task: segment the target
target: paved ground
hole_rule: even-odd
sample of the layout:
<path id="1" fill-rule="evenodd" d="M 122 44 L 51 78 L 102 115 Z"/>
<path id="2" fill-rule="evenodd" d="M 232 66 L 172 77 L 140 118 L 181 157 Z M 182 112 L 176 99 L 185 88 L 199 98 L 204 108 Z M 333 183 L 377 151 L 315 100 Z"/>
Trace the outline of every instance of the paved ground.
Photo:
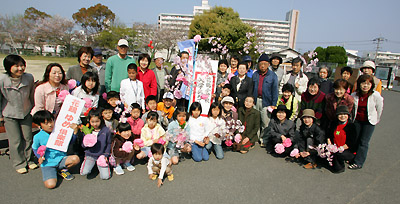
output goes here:
<path id="1" fill-rule="evenodd" d="M 398 174 L 400 170 L 398 128 L 400 117 L 397 103 L 400 99 L 400 92 L 384 91 L 385 105 L 382 121 L 376 128 L 370 144 L 370 150 L 367 160 L 363 169 L 354 171 L 349 170 L 339 175 L 333 174 L 324 167 L 314 170 L 306 170 L 297 164 L 286 161 L 282 158 L 275 158 L 268 154 L 262 149 L 257 147 L 244 156 L 239 153 L 227 152 L 225 159 L 218 161 L 212 154 L 209 162 L 196 163 L 191 160 L 187 160 L 172 168 L 176 179 L 171 182 L 167 181 L 159 190 L 155 182 L 148 179 L 145 165 L 137 165 L 135 172 L 129 172 L 121 176 L 114 176 L 109 180 L 103 182 L 95 172 L 88 177 L 76 174 L 76 179 L 72 181 L 61 181 L 59 187 L 53 190 L 48 190 L 43 187 L 40 169 L 34 170 L 25 175 L 18 175 L 11 166 L 11 161 L 5 156 L 0 156 L 0 181 L 1 203 L 124 203 L 129 202 L 138 203 L 161 203 L 165 202 L 186 203 L 318 203 L 400 203 L 399 191 L 400 181 Z"/>

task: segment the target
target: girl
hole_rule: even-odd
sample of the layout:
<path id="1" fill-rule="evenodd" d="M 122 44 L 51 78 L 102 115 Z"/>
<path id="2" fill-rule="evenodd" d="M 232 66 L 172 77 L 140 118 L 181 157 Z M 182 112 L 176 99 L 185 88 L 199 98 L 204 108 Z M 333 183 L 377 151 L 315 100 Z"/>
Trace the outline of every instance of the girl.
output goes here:
<path id="1" fill-rule="evenodd" d="M 183 107 L 178 107 L 175 111 L 173 115 L 173 120 L 170 124 L 169 122 L 167 133 L 172 137 L 169 140 L 167 147 L 167 151 L 171 159 L 172 164 L 176 165 L 179 161 L 179 148 L 181 152 L 190 152 L 191 148 L 190 144 L 186 143 L 185 142 L 184 146 L 176 147 L 177 142 L 173 142 L 179 135 L 181 136 L 185 136 L 187 140 L 188 135 L 189 137 L 190 128 L 187 122 L 189 118 L 185 108 Z"/>
<path id="2" fill-rule="evenodd" d="M 146 98 L 150 95 L 158 96 L 157 95 L 157 83 L 155 75 L 153 71 L 149 69 L 149 66 L 151 62 L 151 60 L 150 56 L 146 53 L 143 53 L 139 55 L 139 60 L 138 58 L 139 64 L 137 79 L 139 80 L 143 83 L 144 93 L 145 98 Z"/>
<path id="3" fill-rule="evenodd" d="M 294 89 L 292 85 L 288 83 L 282 86 L 282 93 L 283 94 L 279 95 L 276 106 L 283 105 L 284 105 L 288 108 L 287 109 L 291 111 L 291 115 L 289 119 L 293 121 L 294 121 L 297 119 L 298 111 L 298 107 L 299 101 L 294 97 L 293 92 L 294 94 Z"/>
<path id="4" fill-rule="evenodd" d="M 248 67 L 246 62 L 241 62 L 238 66 L 238 75 L 231 78 L 230 84 L 232 85 L 232 89 L 233 91 L 232 95 L 235 100 L 235 104 L 239 107 L 244 107 L 244 102 L 245 98 L 252 95 L 253 90 L 253 86 L 252 79 L 250 78 L 246 75 Z"/>
<path id="5" fill-rule="evenodd" d="M 311 78 L 308 82 L 307 86 L 307 90 L 301 95 L 300 112 L 300 116 L 302 116 L 302 114 L 303 110 L 308 109 L 313 109 L 315 113 L 316 123 L 321 124 L 321 120 L 323 116 L 326 102 L 325 99 L 325 95 L 320 89 L 320 84 L 319 80 L 315 78 Z"/>
<path id="6" fill-rule="evenodd" d="M 197 162 L 201 162 L 202 160 L 207 161 L 208 161 L 209 157 L 208 150 L 204 147 L 209 143 L 209 139 L 208 136 L 210 131 L 208 128 L 208 119 L 204 117 L 200 117 L 202 110 L 201 104 L 198 102 L 193 102 L 190 107 L 190 109 L 189 113 L 190 117 L 188 122 L 190 127 L 190 140 L 193 141 L 192 146 L 192 156 L 193 160 Z"/>
<path id="7" fill-rule="evenodd" d="M 147 116 L 146 123 L 142 129 L 141 132 L 140 138 L 143 140 L 144 146 L 141 150 L 143 152 L 140 152 L 137 156 L 138 159 L 142 159 L 148 156 L 150 149 L 151 145 L 155 143 L 160 143 L 164 145 L 166 140 L 165 139 L 165 131 L 158 122 L 158 116 L 157 112 L 150 111 Z"/>
<path id="8" fill-rule="evenodd" d="M 162 184 L 163 184 L 164 174 L 166 174 L 169 181 L 173 181 L 174 177 L 172 173 L 171 164 L 169 158 L 164 156 L 164 147 L 162 144 L 154 143 L 151 147 L 152 156 L 150 158 L 148 162 L 147 166 L 149 177 L 149 179 L 154 180 L 156 180 L 158 174 L 157 186 L 160 188 Z"/>
<path id="9" fill-rule="evenodd" d="M 349 87 L 349 82 L 343 79 L 339 79 L 334 82 L 333 86 L 334 90 L 334 93 L 328 94 L 326 97 L 326 114 L 328 121 L 329 125 L 330 124 L 335 121 L 336 121 L 337 117 L 336 109 L 337 107 L 342 105 L 347 106 L 350 113 L 351 113 L 352 109 L 353 109 L 354 99 L 353 97 L 346 93 L 346 91 Z M 330 127 L 330 125 L 327 126 Z M 351 119 L 351 114 L 350 117 Z"/>
<path id="10" fill-rule="evenodd" d="M 323 66 L 319 68 L 319 78 L 321 86 L 320 88 L 322 92 L 326 94 L 326 95 L 332 93 L 333 91 L 333 84 L 331 80 L 329 80 L 330 74 L 331 76 L 331 72 L 330 68 L 326 67 L 327 66 Z"/>
<path id="11" fill-rule="evenodd" d="M 2 107 L 0 111 L 0 126 L 4 125 L 9 142 L 9 148 L 11 157 L 13 161 L 13 166 L 18 173 L 22 174 L 27 173 L 26 166 L 30 169 L 34 169 L 38 167 L 31 159 L 32 146 L 32 117 L 30 113 L 33 105 L 34 78 L 31 74 L 25 73 L 26 63 L 24 59 L 17 55 L 9 55 L 3 59 L 3 63 L 6 73 L 0 76 L 0 107 Z"/>
<path id="12" fill-rule="evenodd" d="M 272 120 L 270 120 L 270 122 L 268 126 L 270 129 L 269 133 L 270 135 L 267 149 L 272 150 L 274 146 L 278 143 L 283 143 L 288 139 L 289 139 L 294 142 L 295 130 L 295 124 L 293 121 L 289 120 L 291 113 L 291 111 L 287 109 L 285 105 L 280 105 L 275 109 L 273 110 L 272 115 Z M 292 151 L 293 147 L 293 145 L 292 145 L 288 147 L 285 147 L 285 151 L 280 155 L 286 156 Z"/>
<path id="13" fill-rule="evenodd" d="M 84 117 L 84 113 L 88 110 L 87 106 L 89 105 L 93 108 L 97 108 L 98 106 L 99 97 L 98 93 L 99 83 L 99 79 L 97 73 L 91 72 L 86 72 L 82 77 L 81 82 L 81 86 L 78 87 L 73 90 L 72 95 L 77 97 L 81 99 L 90 99 L 92 104 L 88 104 L 88 102 L 86 102 L 85 106 L 82 111 L 81 118 L 83 124 L 84 124 L 88 123 Z"/>
<path id="14" fill-rule="evenodd" d="M 132 63 L 128 65 L 127 69 L 128 75 L 128 79 L 125 79 L 121 81 L 120 91 L 121 99 L 125 106 L 125 107 L 129 107 L 131 103 L 138 103 L 143 109 L 145 106 L 145 97 L 144 93 L 143 84 L 142 82 L 136 79 L 138 73 L 136 64 Z"/>
<path id="15" fill-rule="evenodd" d="M 111 147 L 111 154 L 115 159 L 116 163 L 116 167 L 114 168 L 114 172 L 118 175 L 122 175 L 124 174 L 124 170 L 122 168 L 121 164 L 122 162 L 128 171 L 133 171 L 136 169 L 135 168 L 130 162 L 133 158 L 135 151 L 128 152 L 123 150 L 123 146 L 125 142 L 129 141 L 133 143 L 133 138 L 132 134 L 131 127 L 128 123 L 119 123 L 116 134 L 112 142 Z"/>
<path id="16" fill-rule="evenodd" d="M 56 63 L 50 63 L 46 68 L 45 72 L 43 76 L 43 79 L 35 89 L 35 95 L 34 99 L 35 101 L 34 106 L 31 112 L 32 116 L 33 114 L 40 110 L 47 110 L 54 114 L 56 118 L 61 108 L 62 102 L 58 97 L 58 94 L 63 90 L 68 90 L 66 76 L 65 72 L 60 64 Z"/>
<path id="17" fill-rule="evenodd" d="M 379 123 L 381 115 L 383 111 L 383 98 L 380 93 L 374 90 L 374 80 L 373 76 L 369 75 L 363 75 L 358 78 L 356 91 L 352 95 L 354 99 L 355 119 L 355 124 L 359 141 L 357 152 L 355 159 L 353 164 L 349 166 L 349 169 L 358 169 L 362 168 L 366 158 L 368 150 L 369 142 L 375 129 L 375 125 Z"/>
<path id="18" fill-rule="evenodd" d="M 242 134 L 243 138 L 241 142 L 242 142 L 241 153 L 246 153 L 251 149 L 253 148 L 258 139 L 257 133 L 260 128 L 260 121 L 261 119 L 260 112 L 254 108 L 254 98 L 251 96 L 247 96 L 244 102 L 244 108 L 239 108 L 238 113 L 238 117 L 240 121 L 244 124 L 245 128 L 244 132 Z"/>
<path id="19" fill-rule="evenodd" d="M 93 109 L 89 111 L 88 117 L 90 134 L 97 136 L 97 141 L 94 145 L 89 147 L 85 146 L 85 142 L 82 143 L 82 147 L 85 148 L 85 157 L 83 162 L 81 166 L 80 173 L 82 175 L 86 175 L 90 173 L 97 160 L 97 167 L 99 171 L 100 177 L 101 179 L 106 180 L 110 178 L 111 174 L 108 164 L 104 163 L 103 165 L 99 165 L 98 159 L 99 160 L 109 157 L 110 153 L 111 143 L 111 134 L 110 130 L 106 126 L 101 114 L 101 109 Z"/>
<path id="20" fill-rule="evenodd" d="M 142 110 L 139 104 L 137 103 L 132 103 L 131 106 L 131 115 L 127 120 L 127 121 L 131 126 L 131 128 L 134 139 L 136 139 L 140 138 L 141 130 L 144 126 L 144 122 L 143 121 L 140 117 L 142 112 Z"/>
<path id="21" fill-rule="evenodd" d="M 217 103 L 216 102 L 212 103 L 208 113 L 209 125 L 208 129 L 210 130 L 209 139 L 210 137 L 210 142 L 205 146 L 208 151 L 213 147 L 215 154 L 216 158 L 220 160 L 224 158 L 224 153 L 221 145 L 225 135 L 224 128 L 225 130 L 225 122 L 221 117 L 221 112 L 222 107 Z"/>

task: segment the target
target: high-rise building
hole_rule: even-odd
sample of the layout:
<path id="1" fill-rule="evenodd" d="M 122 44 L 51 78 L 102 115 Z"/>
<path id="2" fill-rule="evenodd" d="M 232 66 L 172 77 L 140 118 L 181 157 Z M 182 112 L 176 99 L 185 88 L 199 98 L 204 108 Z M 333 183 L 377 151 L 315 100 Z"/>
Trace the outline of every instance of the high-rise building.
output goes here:
<path id="1" fill-rule="evenodd" d="M 288 48 L 295 49 L 296 38 L 297 36 L 299 13 L 301 13 L 297 10 L 292 10 L 286 13 L 286 21 L 259 19 L 241 18 L 242 21 L 254 27 L 257 32 L 257 37 L 262 41 L 265 52 L 270 53 L 278 51 L 284 49 Z M 187 14 L 175 14 L 163 13 L 159 14 L 158 19 L 158 24 L 159 28 L 171 29 L 175 31 L 175 32 L 179 32 L 185 35 L 188 35 L 189 28 L 192 21 L 195 15 L 202 14 L 206 10 L 210 10 L 211 8 L 208 4 L 208 0 L 202 0 L 202 6 L 194 6 L 193 15 Z"/>

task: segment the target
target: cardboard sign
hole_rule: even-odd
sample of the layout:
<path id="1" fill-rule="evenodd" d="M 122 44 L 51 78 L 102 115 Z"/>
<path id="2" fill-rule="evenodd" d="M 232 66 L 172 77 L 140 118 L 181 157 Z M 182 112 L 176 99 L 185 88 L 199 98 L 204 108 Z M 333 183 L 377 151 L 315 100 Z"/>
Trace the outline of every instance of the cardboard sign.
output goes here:
<path id="1" fill-rule="evenodd" d="M 64 101 L 56 121 L 55 123 L 55 127 L 49 138 L 46 147 L 50 148 L 64 152 L 67 152 L 68 147 L 73 133 L 73 129 L 69 126 L 73 123 L 77 123 L 85 103 L 86 102 L 76 97 L 71 95 L 67 95 Z"/>

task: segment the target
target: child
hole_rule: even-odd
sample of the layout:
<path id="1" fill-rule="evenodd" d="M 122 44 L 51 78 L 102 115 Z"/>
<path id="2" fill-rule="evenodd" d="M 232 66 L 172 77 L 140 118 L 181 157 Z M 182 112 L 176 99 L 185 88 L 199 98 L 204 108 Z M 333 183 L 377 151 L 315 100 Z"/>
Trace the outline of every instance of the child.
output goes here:
<path id="1" fill-rule="evenodd" d="M 174 97 L 172 93 L 170 92 L 165 92 L 163 96 L 163 102 L 159 102 L 157 106 L 157 110 L 160 111 L 167 117 L 169 122 L 171 122 L 173 114 L 175 110 L 175 109 L 172 105 L 172 104 Z"/>
<path id="2" fill-rule="evenodd" d="M 348 80 L 349 86 L 349 87 L 346 91 L 347 94 L 351 94 L 353 89 L 354 84 L 351 84 L 349 80 L 353 73 L 353 71 L 351 67 L 345 66 L 347 67 L 343 67 L 340 71 L 341 71 L 341 75 L 342 79 L 346 80 L 347 82 Z"/>
<path id="3" fill-rule="evenodd" d="M 225 122 L 221 117 L 222 108 L 218 103 L 214 102 L 215 103 L 212 103 L 208 113 L 209 125 L 208 129 L 210 130 L 209 139 L 210 137 L 210 142 L 205 146 L 208 151 L 210 151 L 213 146 L 213 150 L 214 148 L 216 158 L 220 160 L 224 158 L 224 153 L 221 145 L 223 140 L 225 136 Z"/>
<path id="4" fill-rule="evenodd" d="M 102 110 L 102 116 L 105 122 L 106 127 L 108 127 L 113 135 L 116 131 L 116 129 L 119 123 L 118 120 L 117 120 L 112 117 L 114 112 L 114 108 L 109 104 L 107 104 L 109 103 L 105 104 Z"/>
<path id="5" fill-rule="evenodd" d="M 143 109 L 145 106 L 145 101 L 143 83 L 140 81 L 136 79 L 137 74 L 137 65 L 133 63 L 130 63 L 127 68 L 128 76 L 129 78 L 121 81 L 120 90 L 121 99 L 125 106 L 125 107 L 129 107 L 129 105 L 133 103 L 138 103 Z"/>
<path id="6" fill-rule="evenodd" d="M 186 140 L 188 140 L 190 129 L 189 125 L 188 125 L 187 121 L 189 118 L 185 108 L 183 107 L 178 107 L 174 112 L 173 116 L 173 120 L 168 126 L 167 134 L 169 134 L 171 138 L 169 140 L 167 147 L 167 151 L 169 155 L 171 158 L 171 163 L 175 165 L 178 164 L 179 160 L 179 150 L 182 152 L 191 152 L 191 148 L 190 144 L 185 142 L 186 141 L 179 141 L 175 142 L 178 138 L 176 137 L 180 136 L 184 136 Z M 181 143 L 178 148 L 177 146 L 176 146 L 178 142 Z M 183 139 L 183 137 L 180 138 Z"/>
<path id="7" fill-rule="evenodd" d="M 209 160 L 209 155 L 207 149 L 204 147 L 209 143 L 209 139 L 208 136 L 210 131 L 208 128 L 208 119 L 200 116 L 202 109 L 201 104 L 198 102 L 193 102 L 190 107 L 189 113 L 190 117 L 188 122 L 190 127 L 190 140 L 193 141 L 192 146 L 192 157 L 195 162 L 201 162 L 202 160 L 207 161 Z"/>
<path id="8" fill-rule="evenodd" d="M 145 146 L 141 148 L 141 152 L 137 156 L 138 159 L 142 159 L 148 156 L 150 149 L 151 145 L 155 143 L 164 143 L 166 142 L 165 135 L 165 131 L 158 122 L 158 115 L 156 112 L 150 111 L 152 112 L 149 112 L 146 119 L 146 123 L 142 129 L 141 132 L 140 139 L 142 139 Z"/>
<path id="9" fill-rule="evenodd" d="M 117 127 L 117 132 L 112 142 L 111 147 L 111 153 L 112 155 L 115 159 L 116 163 L 116 167 L 114 168 L 114 172 L 118 175 L 122 175 L 124 174 L 124 170 L 122 168 L 121 164 L 122 162 L 128 171 L 133 171 L 136 169 L 135 168 L 130 162 L 133 158 L 135 151 L 124 151 L 123 147 L 124 143 L 129 141 L 133 143 L 133 139 L 132 135 L 131 126 L 127 123 L 120 123 Z"/>
<path id="10" fill-rule="evenodd" d="M 284 105 L 288 108 L 287 109 L 291 111 L 291 115 L 289 119 L 293 121 L 294 121 L 297 119 L 298 111 L 298 107 L 299 101 L 293 96 L 294 90 L 293 86 L 292 85 L 287 83 L 288 84 L 283 85 L 282 89 L 282 93 L 283 94 L 279 95 L 276 106 L 283 105 Z"/>
<path id="11" fill-rule="evenodd" d="M 336 144 L 337 148 L 343 147 L 344 151 L 341 153 L 338 152 L 334 154 L 332 164 L 333 164 L 332 168 L 334 173 L 340 173 L 344 172 L 345 168 L 344 161 L 352 161 L 355 157 L 354 153 L 356 152 L 357 148 L 357 136 L 356 127 L 350 119 L 350 114 L 349 109 L 345 106 L 338 106 L 336 110 L 337 119 L 335 122 L 335 124 L 331 130 L 328 135 L 327 144 Z"/>
<path id="12" fill-rule="evenodd" d="M 113 119 L 119 120 L 121 116 L 121 114 L 124 109 L 124 105 L 120 100 L 120 96 L 118 92 L 114 91 L 109 91 L 107 94 L 107 102 L 113 109 Z"/>
<path id="13" fill-rule="evenodd" d="M 317 164 L 316 163 L 317 151 L 309 147 L 315 147 L 325 142 L 325 136 L 324 132 L 315 122 L 316 119 L 314 111 L 311 109 L 305 109 L 301 117 L 302 123 L 298 137 L 296 140 L 299 148 L 299 152 L 301 152 L 296 155 L 296 159 L 297 158 L 301 157 L 308 163 L 302 167 L 308 169 L 312 169 L 316 168 Z"/>
<path id="14" fill-rule="evenodd" d="M 45 152 L 43 156 L 39 155 L 38 150 L 40 146 L 46 146 L 51 133 L 54 128 L 54 118 L 53 114 L 46 110 L 40 110 L 35 113 L 33 117 L 33 122 L 39 126 L 41 130 L 34 136 L 32 148 L 34 153 L 38 159 L 39 163 L 41 166 L 43 179 L 45 187 L 51 189 L 56 187 L 57 181 L 57 174 L 58 170 L 62 170 L 58 173 L 66 180 L 71 180 L 75 177 L 70 174 L 66 168 L 70 168 L 78 164 L 81 161 L 77 155 L 73 155 L 67 156 L 66 152 L 61 151 L 49 148 L 46 148 Z M 74 129 L 74 133 L 70 142 L 73 143 L 76 138 L 76 133 L 78 132 L 78 128 L 76 124 L 71 124 L 70 127 Z"/>
<path id="15" fill-rule="evenodd" d="M 294 142 L 295 130 L 295 124 L 293 121 L 289 120 L 291 113 L 291 111 L 287 109 L 285 105 L 280 105 L 275 109 L 273 110 L 272 115 L 272 120 L 270 120 L 270 122 L 268 126 L 270 128 L 269 135 L 270 133 L 267 149 L 269 151 L 271 151 L 277 143 L 283 143 L 286 141 L 285 140 L 289 139 Z M 280 155 L 287 156 L 293 150 L 293 143 L 290 147 L 285 147 L 285 151 Z"/>
<path id="16" fill-rule="evenodd" d="M 247 96 L 252 96 L 253 88 L 253 83 L 251 78 L 250 78 L 246 75 L 248 67 L 246 66 L 248 66 L 246 62 L 240 62 L 238 66 L 238 75 L 231 78 L 230 84 L 232 85 L 232 89 L 233 91 L 232 95 L 235 100 L 236 107 L 244 107 L 244 101 Z"/>
<path id="17" fill-rule="evenodd" d="M 166 130 L 168 126 L 168 120 L 165 115 L 164 117 L 161 111 L 157 111 L 157 97 L 153 95 L 149 95 L 145 100 L 146 100 L 146 107 L 148 111 L 142 115 L 142 119 L 146 125 L 147 119 L 147 117 L 148 113 L 152 112 L 156 112 L 158 115 L 158 123 Z"/>
<path id="18" fill-rule="evenodd" d="M 333 92 L 333 83 L 329 78 L 331 74 L 331 71 L 329 67 L 323 66 L 319 68 L 319 78 L 321 86 L 321 91 L 327 95 L 328 94 Z"/>
<path id="19" fill-rule="evenodd" d="M 253 148 L 258 139 L 257 133 L 260 128 L 260 123 L 261 119 L 260 112 L 252 107 L 254 107 L 254 98 L 250 96 L 247 96 L 244 102 L 244 109 L 243 107 L 239 108 L 238 113 L 238 119 L 244 124 L 245 128 L 244 132 L 242 134 L 242 143 L 240 152 L 242 153 L 246 153 L 252 148 Z"/>
<path id="20" fill-rule="evenodd" d="M 90 110 L 88 115 L 89 127 L 91 133 L 97 137 L 97 142 L 93 145 L 85 146 L 85 142 L 82 143 L 82 147 L 85 148 L 85 157 L 83 162 L 81 166 L 80 173 L 82 175 L 88 175 L 96 164 L 99 171 L 100 177 L 101 179 L 106 180 L 111 177 L 111 173 L 109 167 L 107 163 L 99 164 L 102 159 L 105 161 L 105 158 L 108 158 L 110 154 L 111 142 L 111 134 L 110 129 L 107 128 L 103 119 L 101 115 L 101 110 L 97 109 Z M 87 138 L 87 135 L 83 136 Z"/>
<path id="21" fill-rule="evenodd" d="M 226 96 L 231 96 L 232 90 L 232 85 L 230 84 L 225 84 L 222 89 L 221 93 L 217 95 L 215 95 L 215 99 L 214 102 L 221 103 L 222 99 Z"/>
<path id="22" fill-rule="evenodd" d="M 98 92 L 99 84 L 99 78 L 97 74 L 98 73 L 90 72 L 86 72 L 82 77 L 81 82 L 81 86 L 80 86 L 76 88 L 72 91 L 72 95 L 81 99 L 87 99 L 91 100 L 91 104 L 89 104 L 92 109 L 93 108 L 97 108 L 98 106 L 99 96 Z M 86 107 L 86 103 L 84 108 L 83 108 L 81 116 L 81 121 L 84 126 L 87 122 L 86 118 L 84 117 L 86 112 L 90 109 Z"/>
<path id="23" fill-rule="evenodd" d="M 142 119 L 140 119 L 140 116 L 142 112 L 142 110 L 139 104 L 137 103 L 132 103 L 131 106 L 131 115 L 127 120 L 127 121 L 131 126 L 132 132 L 134 139 L 136 139 L 140 138 L 141 130 L 144 126 L 144 123 Z"/>
<path id="24" fill-rule="evenodd" d="M 169 181 L 173 181 L 174 177 L 172 173 L 171 164 L 169 158 L 163 156 L 164 152 L 164 148 L 165 149 L 163 145 L 158 143 L 154 143 L 153 145 L 152 143 L 151 149 L 152 155 L 149 160 L 147 166 L 149 177 L 150 179 L 155 180 L 157 179 L 157 174 L 158 176 L 157 186 L 160 187 L 163 183 L 164 174 L 166 174 L 168 178 Z"/>
<path id="25" fill-rule="evenodd" d="M 28 73 L 25 73 L 26 63 L 24 59 L 17 55 L 9 55 L 3 59 L 3 64 L 7 74 L 0 75 L 0 108 L 1 106 L 0 115 L 0 126 L 4 125 L 9 142 L 9 148 L 12 160 L 13 160 L 13 166 L 18 173 L 22 174 L 27 173 L 26 166 L 30 169 L 34 169 L 38 167 L 32 160 L 31 152 L 32 138 L 32 117 L 30 113 L 33 106 L 34 96 L 34 79 L 32 75 Z"/>

